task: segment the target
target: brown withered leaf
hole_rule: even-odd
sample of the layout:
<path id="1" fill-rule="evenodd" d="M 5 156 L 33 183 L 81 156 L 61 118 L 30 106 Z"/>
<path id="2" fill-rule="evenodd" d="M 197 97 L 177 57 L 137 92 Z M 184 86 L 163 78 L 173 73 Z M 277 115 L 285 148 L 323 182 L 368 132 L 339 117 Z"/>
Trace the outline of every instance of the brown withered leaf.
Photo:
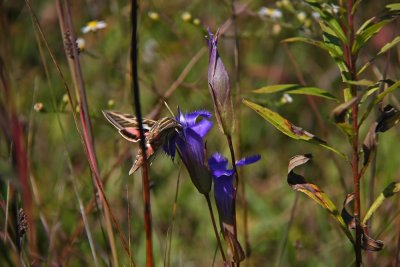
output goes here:
<path id="1" fill-rule="evenodd" d="M 363 145 L 364 158 L 363 162 L 364 166 L 368 165 L 371 159 L 371 155 L 375 150 L 377 145 L 376 134 L 379 132 L 385 132 L 394 126 L 399 122 L 400 117 L 400 113 L 397 109 L 390 105 L 386 105 L 381 112 L 376 121 L 372 123 L 368 132 L 364 140 Z"/>
<path id="2" fill-rule="evenodd" d="M 346 115 L 348 111 L 353 105 L 355 102 L 359 100 L 358 97 L 353 97 L 352 99 L 346 102 L 341 104 L 335 108 L 332 112 L 332 116 L 335 122 L 338 123 L 344 123 L 346 118 Z"/>
<path id="3" fill-rule="evenodd" d="M 319 204 L 333 216 L 339 224 L 341 228 L 351 242 L 354 243 L 353 237 L 350 232 L 345 222 L 342 217 L 339 213 L 336 207 L 327 195 L 316 185 L 312 183 L 307 182 L 305 178 L 301 175 L 297 174 L 293 171 L 296 167 L 300 166 L 308 162 L 312 158 L 311 154 L 306 154 L 304 155 L 299 155 L 292 157 L 289 162 L 288 171 L 287 181 L 293 190 L 304 193 Z"/>
<path id="4" fill-rule="evenodd" d="M 374 151 L 375 151 L 377 143 L 376 138 L 376 132 L 377 122 L 373 122 L 370 127 L 366 135 L 362 146 L 363 148 L 364 155 L 363 164 L 365 166 L 369 165 L 371 158 L 371 152 Z"/>
<path id="5" fill-rule="evenodd" d="M 342 207 L 341 215 L 347 225 L 350 229 L 355 229 L 355 221 L 353 216 L 347 211 L 347 207 L 349 203 L 351 203 L 354 199 L 354 193 L 352 193 L 347 195 L 343 204 L 343 209 Z"/>
<path id="6" fill-rule="evenodd" d="M 361 244 L 363 249 L 368 251 L 372 251 L 374 252 L 379 251 L 383 249 L 384 245 L 383 241 L 379 240 L 376 240 L 367 235 L 365 229 L 363 229 L 362 236 L 362 244 Z"/>
<path id="7" fill-rule="evenodd" d="M 362 240 L 361 244 L 363 249 L 369 251 L 379 251 L 383 248 L 384 244 L 381 240 L 376 240 L 370 237 L 367 233 L 367 229 L 365 225 L 363 225 L 362 229 L 361 227 L 362 233 Z M 343 208 L 341 214 L 342 217 L 346 223 L 348 227 L 349 228 L 354 230 L 356 228 L 354 216 L 350 214 L 351 213 L 347 210 L 347 206 L 354 200 L 354 194 L 352 193 L 347 195 L 343 204 Z"/>
<path id="8" fill-rule="evenodd" d="M 224 236 L 228 246 L 228 253 L 232 258 L 233 262 L 238 263 L 244 260 L 245 258 L 245 254 L 239 242 L 235 236 L 231 231 L 225 230 L 225 232 Z"/>
<path id="9" fill-rule="evenodd" d="M 394 126 L 399 122 L 400 116 L 400 112 L 394 107 L 389 104 L 385 106 L 377 121 L 378 125 L 376 127 L 376 132 L 385 132 Z"/>

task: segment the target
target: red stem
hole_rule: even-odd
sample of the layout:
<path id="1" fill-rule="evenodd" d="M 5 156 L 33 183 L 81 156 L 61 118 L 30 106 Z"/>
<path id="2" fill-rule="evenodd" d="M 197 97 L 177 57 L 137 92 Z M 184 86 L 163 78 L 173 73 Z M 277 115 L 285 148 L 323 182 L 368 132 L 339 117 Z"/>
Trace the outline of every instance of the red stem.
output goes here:
<path id="1" fill-rule="evenodd" d="M 361 207 L 360 200 L 360 189 L 359 164 L 359 137 L 358 114 L 358 102 L 354 102 L 352 109 L 352 125 L 354 132 L 352 143 L 352 171 L 353 175 L 354 197 L 354 216 L 356 227 L 356 238 L 354 247 L 356 256 L 356 266 L 360 267 L 362 263 L 361 246 L 361 237 L 362 231 L 360 223 L 360 211 Z M 357 55 L 352 52 L 352 48 L 354 43 L 354 21 L 353 4 L 353 0 L 348 0 L 347 12 L 348 28 L 348 43 L 345 47 L 347 64 L 349 69 L 350 75 L 351 80 L 356 80 L 356 65 Z M 351 93 L 354 98 L 357 94 L 357 87 L 353 85 L 351 87 Z"/>

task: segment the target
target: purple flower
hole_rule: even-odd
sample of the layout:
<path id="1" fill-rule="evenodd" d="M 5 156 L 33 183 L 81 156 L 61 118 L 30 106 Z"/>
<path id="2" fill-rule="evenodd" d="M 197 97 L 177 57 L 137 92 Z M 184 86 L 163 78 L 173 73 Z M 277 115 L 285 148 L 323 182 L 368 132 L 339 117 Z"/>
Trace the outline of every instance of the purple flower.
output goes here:
<path id="1" fill-rule="evenodd" d="M 222 61 L 219 55 L 217 47 L 218 35 L 218 31 L 215 37 L 209 30 L 209 36 L 208 40 L 209 50 L 208 82 L 208 83 L 214 106 L 216 117 L 220 130 L 225 134 L 231 134 L 233 125 L 233 108 L 231 96 L 231 92 L 229 82 L 229 77 Z"/>
<path id="2" fill-rule="evenodd" d="M 182 126 L 181 132 L 173 137 L 168 143 L 164 145 L 164 151 L 173 158 L 175 155 L 175 148 L 177 148 L 181 158 L 188 171 L 193 183 L 200 193 L 204 194 L 208 194 L 211 189 L 211 185 L 212 181 L 210 172 L 207 165 L 205 150 L 205 145 L 203 139 L 212 127 L 213 123 L 207 119 L 211 117 L 211 113 L 204 110 L 192 112 L 184 114 L 179 110 L 176 119 Z M 203 118 L 202 120 L 198 121 L 199 116 Z"/>
<path id="3" fill-rule="evenodd" d="M 241 262 L 244 258 L 244 253 L 235 235 L 234 230 L 235 221 L 234 214 L 234 198 L 235 190 L 233 182 L 234 182 L 234 169 L 228 169 L 228 160 L 218 153 L 215 153 L 208 161 L 209 165 L 214 181 L 214 195 L 218 210 L 222 231 L 229 248 L 228 252 L 229 252 L 235 262 Z M 260 159 L 259 154 L 236 161 L 236 166 L 242 166 L 254 163 Z"/>

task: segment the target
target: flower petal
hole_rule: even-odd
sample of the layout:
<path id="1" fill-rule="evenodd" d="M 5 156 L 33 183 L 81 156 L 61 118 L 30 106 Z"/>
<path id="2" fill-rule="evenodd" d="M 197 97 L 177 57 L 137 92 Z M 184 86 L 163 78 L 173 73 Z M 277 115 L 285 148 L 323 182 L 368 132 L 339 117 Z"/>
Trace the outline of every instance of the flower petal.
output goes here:
<path id="1" fill-rule="evenodd" d="M 234 193 L 233 178 L 233 174 L 231 175 L 225 175 L 218 177 L 214 177 L 214 195 L 219 212 L 221 221 L 228 224 L 232 224 L 234 220 L 233 215 L 233 205 Z"/>
<path id="2" fill-rule="evenodd" d="M 215 171 L 220 171 L 227 170 L 228 166 L 228 160 L 219 153 L 215 153 L 209 158 L 208 162 L 210 169 L 213 173 Z"/>
<path id="3" fill-rule="evenodd" d="M 196 132 L 189 128 L 183 129 L 183 134 L 177 138 L 177 145 L 181 154 L 182 161 L 183 161 L 187 169 L 194 184 L 201 194 L 208 194 L 211 188 L 211 176 L 206 164 L 204 145 L 202 138 Z"/>
<path id="4" fill-rule="evenodd" d="M 205 118 L 209 118 L 212 116 L 210 112 L 205 110 L 197 110 L 199 111 L 194 111 L 186 114 L 184 115 L 185 119 L 186 122 L 189 127 L 195 125 L 196 123 L 196 121 L 199 116 Z"/>
<path id="5" fill-rule="evenodd" d="M 197 123 L 189 128 L 191 128 L 191 129 L 197 133 L 200 137 L 204 138 L 208 133 L 211 129 L 213 125 L 214 124 L 210 121 L 206 119 L 203 119 Z"/>
<path id="6" fill-rule="evenodd" d="M 260 161 L 261 156 L 259 155 L 255 155 L 251 156 L 248 157 L 244 158 L 243 158 L 237 161 L 236 162 L 236 166 L 242 166 L 254 163 L 258 161 L 259 159 Z"/>

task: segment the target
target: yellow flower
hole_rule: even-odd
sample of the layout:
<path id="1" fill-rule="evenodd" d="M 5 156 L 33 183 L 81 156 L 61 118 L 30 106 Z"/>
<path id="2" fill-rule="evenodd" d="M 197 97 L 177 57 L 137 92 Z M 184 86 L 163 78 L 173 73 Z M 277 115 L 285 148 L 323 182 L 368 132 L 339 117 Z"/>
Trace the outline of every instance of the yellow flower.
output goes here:
<path id="1" fill-rule="evenodd" d="M 105 21 L 101 21 L 93 20 L 94 21 L 89 21 L 86 25 L 86 26 L 82 28 L 82 32 L 85 33 L 91 32 L 95 32 L 102 29 L 106 28 L 107 24 Z"/>
<path id="2" fill-rule="evenodd" d="M 148 13 L 149 18 L 155 21 L 159 20 L 159 16 L 160 17 L 158 13 L 156 12 L 151 11 L 149 12 Z"/>
<path id="3" fill-rule="evenodd" d="M 201 19 L 196 18 L 194 19 L 193 20 L 193 24 L 197 26 L 199 26 L 201 21 L 199 20 Z"/>
<path id="4" fill-rule="evenodd" d="M 307 17 L 305 12 L 300 12 L 297 14 L 297 18 L 300 22 L 304 22 Z"/>
<path id="5" fill-rule="evenodd" d="M 191 20 L 192 16 L 189 12 L 186 12 L 182 13 L 181 17 L 183 21 L 187 22 Z"/>

